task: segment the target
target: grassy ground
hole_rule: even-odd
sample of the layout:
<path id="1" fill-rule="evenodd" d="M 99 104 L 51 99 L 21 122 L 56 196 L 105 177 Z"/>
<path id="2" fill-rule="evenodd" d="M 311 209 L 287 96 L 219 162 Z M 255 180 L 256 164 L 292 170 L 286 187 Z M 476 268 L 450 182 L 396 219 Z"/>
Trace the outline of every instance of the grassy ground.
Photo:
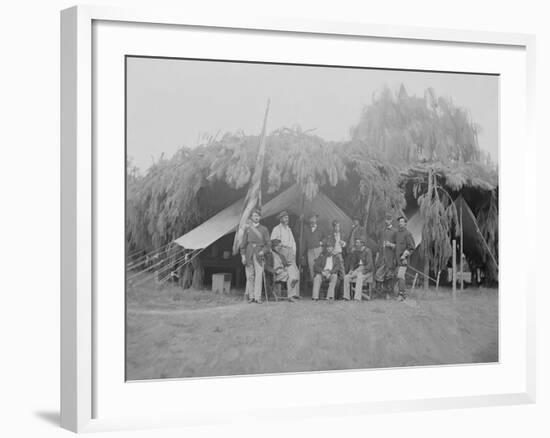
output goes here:
<path id="1" fill-rule="evenodd" d="M 338 301 L 334 302 L 304 300 L 294 303 L 247 304 L 240 296 L 214 294 L 208 291 L 183 290 L 170 286 L 158 290 L 150 284 L 136 288 L 129 288 L 127 295 L 127 376 L 128 380 L 327 370 L 491 362 L 498 361 L 498 294 L 497 290 L 479 289 L 466 290 L 454 303 L 448 291 L 419 293 L 406 305 L 396 301 L 377 300 L 358 303 Z"/>

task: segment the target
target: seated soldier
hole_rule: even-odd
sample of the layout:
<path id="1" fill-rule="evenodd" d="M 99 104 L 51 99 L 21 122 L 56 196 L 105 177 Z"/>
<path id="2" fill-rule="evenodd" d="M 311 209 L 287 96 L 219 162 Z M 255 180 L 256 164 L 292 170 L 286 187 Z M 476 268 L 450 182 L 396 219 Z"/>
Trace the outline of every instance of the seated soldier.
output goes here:
<path id="1" fill-rule="evenodd" d="M 319 257 L 315 260 L 314 267 L 314 276 L 312 298 L 316 302 L 319 298 L 319 293 L 322 281 L 329 281 L 329 284 L 327 294 L 327 300 L 334 300 L 335 289 L 338 278 L 338 274 L 342 267 L 340 257 L 333 255 L 333 245 L 328 239 L 324 246 L 324 250 Z"/>
<path id="2" fill-rule="evenodd" d="M 370 249 L 366 245 L 364 241 L 360 239 L 356 239 L 355 244 L 356 250 L 351 253 L 349 271 L 344 278 L 344 300 L 350 300 L 350 283 L 355 282 L 355 288 L 354 299 L 358 301 L 362 300 L 362 287 L 365 282 L 369 283 L 371 288 L 374 282 L 373 274 L 374 268 L 372 253 Z M 367 299 L 371 299 L 369 295 Z"/>
<path id="3" fill-rule="evenodd" d="M 286 282 L 287 286 L 287 294 L 290 301 L 294 301 L 297 294 L 298 296 L 299 272 L 295 264 L 288 261 L 281 252 L 281 241 L 277 239 L 273 239 L 271 242 L 272 251 L 266 255 L 266 262 L 265 269 L 273 275 L 274 282 Z"/>

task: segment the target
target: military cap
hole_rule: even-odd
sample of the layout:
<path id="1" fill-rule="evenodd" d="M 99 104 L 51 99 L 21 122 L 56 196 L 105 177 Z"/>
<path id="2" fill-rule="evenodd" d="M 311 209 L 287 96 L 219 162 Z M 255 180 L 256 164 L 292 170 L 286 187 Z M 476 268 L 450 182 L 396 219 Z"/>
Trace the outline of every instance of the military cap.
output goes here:
<path id="1" fill-rule="evenodd" d="M 287 211 L 285 210 L 282 211 L 277 215 L 277 219 L 280 219 L 286 216 L 289 216 Z"/>

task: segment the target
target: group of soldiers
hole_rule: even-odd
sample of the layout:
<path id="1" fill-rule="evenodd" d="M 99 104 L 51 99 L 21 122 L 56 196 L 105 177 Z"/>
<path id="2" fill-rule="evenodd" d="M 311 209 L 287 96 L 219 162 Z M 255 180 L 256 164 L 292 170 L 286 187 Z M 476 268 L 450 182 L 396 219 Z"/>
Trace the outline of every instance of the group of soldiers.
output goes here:
<path id="1" fill-rule="evenodd" d="M 398 285 L 398 298 L 401 302 L 406 299 L 406 287 L 405 276 L 410 257 L 416 247 L 411 233 L 407 229 L 407 222 L 404 216 L 397 217 L 398 229 L 393 226 L 393 216 L 386 213 L 384 228 L 380 234 L 375 256 L 367 244 L 367 233 L 359 218 L 354 218 L 352 229 L 348 236 L 342 236 L 339 221 L 333 220 L 331 229 L 327 233 L 319 224 L 318 215 L 314 214 L 308 219 L 308 223 L 303 230 L 301 256 L 303 264 L 307 263 L 309 278 L 312 284 L 312 300 L 318 301 L 321 287 L 324 282 L 328 283 L 326 300 L 334 300 L 336 287 L 339 279 L 343 279 L 343 299 L 361 301 L 363 295 L 362 291 L 364 285 L 388 298 L 392 297 L 396 280 Z M 240 248 L 241 260 L 245 267 L 246 279 L 246 289 L 245 294 L 249 302 L 262 303 L 262 292 L 266 271 L 273 277 L 273 281 L 286 283 L 288 300 L 293 301 L 301 299 L 300 292 L 300 272 L 297 265 L 297 245 L 290 227 L 288 211 L 281 211 L 277 217 L 279 221 L 270 234 L 266 227 L 260 223 L 262 213 L 255 209 L 251 214 L 249 222 L 244 232 Z M 353 298 L 350 290 L 354 283 Z M 370 299 L 369 293 L 365 298 Z"/>

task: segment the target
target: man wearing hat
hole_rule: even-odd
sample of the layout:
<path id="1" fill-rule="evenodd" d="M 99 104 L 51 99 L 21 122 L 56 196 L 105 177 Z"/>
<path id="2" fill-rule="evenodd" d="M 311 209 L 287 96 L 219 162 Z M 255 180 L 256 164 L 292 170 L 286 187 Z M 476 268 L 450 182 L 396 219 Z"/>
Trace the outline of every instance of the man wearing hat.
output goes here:
<path id="1" fill-rule="evenodd" d="M 352 228 L 350 233 L 348 237 L 348 248 L 352 248 L 356 241 L 356 239 L 360 239 L 366 243 L 367 235 L 366 228 L 360 224 L 360 217 L 356 215 L 352 220 Z"/>
<path id="2" fill-rule="evenodd" d="M 324 250 L 319 257 L 315 260 L 314 269 L 315 274 L 313 284 L 312 299 L 316 302 L 319 298 L 319 294 L 322 281 L 328 281 L 329 283 L 327 294 L 327 300 L 334 300 L 335 290 L 338 278 L 338 275 L 342 268 L 341 259 L 333 254 L 333 245 L 331 241 L 327 239 L 324 243 Z"/>
<path id="3" fill-rule="evenodd" d="M 313 270 L 315 259 L 322 253 L 322 243 L 324 236 L 318 224 L 318 214 L 313 214 L 309 219 L 309 224 L 303 228 L 303 240 L 304 242 L 302 252 L 302 257 L 307 258 L 307 263 L 309 270 L 311 280 L 313 281 L 314 275 L 314 268 Z"/>
<path id="4" fill-rule="evenodd" d="M 397 274 L 399 296 L 398 297 L 399 301 L 404 301 L 406 298 L 406 281 L 405 276 L 410 257 L 416 247 L 413 236 L 407 228 L 407 219 L 403 216 L 398 217 L 398 228 L 395 235 L 395 252 L 398 263 Z"/>
<path id="5" fill-rule="evenodd" d="M 262 286 L 264 271 L 264 258 L 270 247 L 269 233 L 266 227 L 260 224 L 260 211 L 256 209 L 252 211 L 250 218 L 250 225 L 245 228 L 240 248 L 241 258 L 243 265 L 245 265 L 246 283 L 246 293 L 249 302 L 254 302 L 261 303 Z"/>
<path id="6" fill-rule="evenodd" d="M 283 255 L 289 264 L 298 271 L 296 264 L 296 243 L 291 229 L 289 225 L 289 216 L 287 211 L 283 210 L 277 216 L 280 223 L 272 229 L 271 240 L 280 240 L 280 246 L 279 253 Z M 299 298 L 299 284 L 297 287 L 293 288 L 294 298 Z M 289 299 L 290 297 L 290 290 L 289 292 Z"/>
<path id="7" fill-rule="evenodd" d="M 355 246 L 356 250 L 351 253 L 350 260 L 350 265 L 349 272 L 344 277 L 344 290 L 343 294 L 344 300 L 350 300 L 350 283 L 355 281 L 355 288 L 354 299 L 360 301 L 362 298 L 362 285 L 366 282 L 372 285 L 374 281 L 373 276 L 374 265 L 371 251 L 361 239 L 357 238 L 355 242 Z"/>
<path id="8" fill-rule="evenodd" d="M 379 256 L 379 265 L 376 271 L 375 278 L 380 289 L 382 289 L 388 300 L 392 294 L 393 296 L 394 279 L 396 264 L 395 250 L 396 242 L 396 232 L 392 223 L 393 217 L 390 213 L 386 213 L 385 218 L 385 226 L 380 235 L 379 241 L 380 245 Z"/>
<path id="9" fill-rule="evenodd" d="M 340 278 L 344 279 L 343 278 L 345 274 L 345 270 L 343 254 L 344 249 L 346 246 L 346 242 L 343 237 L 341 230 L 341 226 L 339 220 L 333 220 L 332 225 L 332 231 L 326 238 L 326 242 L 330 243 L 333 249 L 333 255 L 340 260 L 340 273 L 339 271 Z"/>
<path id="10" fill-rule="evenodd" d="M 280 240 L 275 239 L 271 241 L 271 252 L 266 255 L 266 263 L 265 267 L 267 271 L 271 273 L 275 282 L 287 282 L 287 291 L 289 299 L 292 301 L 296 295 L 298 295 L 297 287 L 299 282 L 299 272 L 296 266 L 286 260 L 283 254 L 281 254 L 281 244 Z"/>

